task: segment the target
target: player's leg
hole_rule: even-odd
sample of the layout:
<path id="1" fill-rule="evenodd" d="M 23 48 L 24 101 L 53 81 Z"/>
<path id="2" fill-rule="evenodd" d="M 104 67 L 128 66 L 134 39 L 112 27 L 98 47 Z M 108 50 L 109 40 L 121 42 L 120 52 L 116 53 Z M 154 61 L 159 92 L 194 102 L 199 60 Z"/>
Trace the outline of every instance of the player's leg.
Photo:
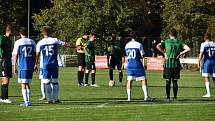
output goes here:
<path id="1" fill-rule="evenodd" d="M 11 102 L 8 98 L 8 90 L 9 82 L 10 78 L 6 77 L 2 77 L 2 81 L 1 88 L 2 93 L 1 98 L 3 102 L 7 103 L 11 103 Z"/>
<path id="2" fill-rule="evenodd" d="M 128 69 L 127 72 L 127 76 L 128 74 L 127 79 L 127 97 L 128 101 L 131 101 L 132 95 L 132 84 L 133 80 L 137 79 L 136 78 L 135 75 L 134 70 Z"/>
<path id="3" fill-rule="evenodd" d="M 202 75 L 204 78 L 206 90 L 206 95 L 202 96 L 203 97 L 210 97 L 211 96 L 210 91 L 210 78 L 209 80 L 210 74 L 214 73 L 212 71 L 211 65 L 210 65 L 206 63 L 204 64 L 203 65 Z"/>
<path id="4" fill-rule="evenodd" d="M 85 82 L 84 86 L 89 86 L 89 80 L 88 82 L 90 72 L 92 67 L 91 68 L 91 63 L 90 62 L 86 62 L 85 76 Z"/>
<path id="5" fill-rule="evenodd" d="M 40 100 L 45 100 L 46 99 L 45 92 L 45 85 L 42 81 L 42 76 L 43 78 L 42 73 L 42 69 L 40 69 L 39 80 L 40 78 L 41 84 L 41 92 L 42 98 L 41 96 Z"/>
<path id="6" fill-rule="evenodd" d="M 91 86 L 95 87 L 99 87 L 98 86 L 95 81 L 96 77 L 96 69 L 94 61 L 92 64 L 91 76 L 92 82 Z"/>
<path id="7" fill-rule="evenodd" d="M 51 75 L 49 71 L 50 70 L 44 69 L 42 69 L 42 73 L 43 73 L 41 81 L 43 81 L 41 82 L 45 84 L 45 89 L 47 101 L 47 103 L 52 103 L 53 102 L 52 98 L 52 94 L 51 79 Z"/>
<path id="8" fill-rule="evenodd" d="M 78 70 L 77 74 L 78 82 L 79 86 L 83 86 L 84 85 L 83 83 L 84 69 L 84 65 L 86 64 L 82 64 L 86 62 L 84 62 L 85 58 L 84 56 L 83 58 L 84 54 L 85 53 L 78 53 Z"/>
<path id="9" fill-rule="evenodd" d="M 171 69 L 167 68 L 164 68 L 163 77 L 166 81 L 166 96 L 167 100 L 170 100 L 170 96 L 171 82 Z"/>
<path id="10" fill-rule="evenodd" d="M 119 74 L 119 82 L 122 83 L 123 77 L 122 67 L 122 63 L 121 60 L 118 64 L 117 62 L 117 67 Z"/>
<path id="11" fill-rule="evenodd" d="M 29 105 L 31 105 L 30 100 L 31 93 L 30 88 L 30 84 L 28 83 L 25 84 L 26 90 L 27 100 Z"/>
<path id="12" fill-rule="evenodd" d="M 177 98 L 178 88 L 178 81 L 180 78 L 180 68 L 175 68 L 173 71 L 173 75 L 171 76 L 173 76 L 172 80 L 173 84 L 173 88 L 174 100 L 178 99 Z"/>
<path id="13" fill-rule="evenodd" d="M 127 100 L 130 101 L 131 101 L 132 93 L 132 82 L 133 82 L 131 78 L 128 78 L 127 83 Z"/>
<path id="14" fill-rule="evenodd" d="M 28 100 L 27 93 L 26 84 L 25 83 L 21 83 L 21 87 L 22 91 L 23 101 L 24 101 L 22 105 L 21 103 L 21 106 L 28 106 Z"/>
<path id="15" fill-rule="evenodd" d="M 59 94 L 59 79 L 58 78 L 59 72 L 58 68 L 56 69 L 52 69 L 51 74 L 52 78 L 53 90 L 53 99 L 54 101 L 52 102 L 56 103 L 60 103 Z"/>

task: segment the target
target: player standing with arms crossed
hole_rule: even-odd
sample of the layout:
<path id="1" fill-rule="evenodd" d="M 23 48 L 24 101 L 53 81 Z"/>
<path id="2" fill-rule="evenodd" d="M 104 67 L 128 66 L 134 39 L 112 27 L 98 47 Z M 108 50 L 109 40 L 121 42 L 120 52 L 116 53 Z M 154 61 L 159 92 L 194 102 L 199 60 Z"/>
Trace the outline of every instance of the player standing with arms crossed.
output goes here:
<path id="1" fill-rule="evenodd" d="M 149 97 L 148 92 L 148 87 L 146 75 L 143 65 L 141 61 L 142 57 L 143 59 L 144 52 L 142 44 L 136 41 L 135 40 L 135 33 L 133 32 L 130 33 L 131 39 L 131 41 L 126 44 L 125 48 L 126 54 L 128 58 L 128 63 L 127 70 L 128 74 L 127 81 L 127 91 L 128 101 L 132 100 L 131 99 L 132 82 L 135 81 L 141 81 L 142 87 L 142 89 L 144 93 L 144 100 L 146 101 L 153 100 Z"/>
<path id="2" fill-rule="evenodd" d="M 27 29 L 23 27 L 21 27 L 19 33 L 21 37 L 21 39 L 17 40 L 14 45 L 13 53 L 14 59 L 14 72 L 16 75 L 17 71 L 17 61 L 19 58 L 18 69 L 18 83 L 20 83 L 21 84 L 22 94 L 24 101 L 24 103 L 20 105 L 26 107 L 31 105 L 30 100 L 30 84 L 32 81 L 33 74 L 34 70 L 35 60 L 36 50 L 36 46 L 35 41 L 26 37 L 27 31 Z"/>
<path id="3" fill-rule="evenodd" d="M 212 76 L 212 79 L 214 83 L 214 87 L 215 85 L 215 44 L 211 39 L 211 34 L 209 33 L 205 33 L 204 38 L 205 42 L 202 43 L 200 48 L 200 52 L 198 64 L 199 68 L 202 61 L 202 75 L 205 79 L 205 84 L 206 90 L 207 94 L 201 97 L 211 97 L 210 90 L 210 76 Z"/>
<path id="4" fill-rule="evenodd" d="M 8 99 L 8 89 L 10 78 L 12 78 L 12 65 L 11 61 L 12 53 L 12 40 L 10 38 L 14 33 L 13 27 L 11 25 L 7 25 L 6 30 L 6 31 L 5 35 L 0 35 L 0 73 L 1 71 L 0 76 L 2 80 L 1 87 L 1 97 L 0 102 L 7 103 L 12 103 L 12 101 Z"/>
<path id="5" fill-rule="evenodd" d="M 91 72 L 91 76 L 92 82 L 91 86 L 94 87 L 98 87 L 98 86 L 95 82 L 96 67 L 95 66 L 95 47 L 94 42 L 96 38 L 95 34 L 91 33 L 89 37 L 89 39 L 86 43 L 85 48 L 85 59 L 86 63 L 85 78 L 85 82 L 84 86 L 89 86 L 88 80 L 89 76 L 90 71 Z"/>
<path id="6" fill-rule="evenodd" d="M 178 87 L 178 81 L 180 78 L 180 72 L 181 68 L 180 59 L 179 61 L 180 56 L 185 54 L 190 51 L 190 48 L 188 46 L 178 39 L 177 38 L 177 33 L 176 29 L 172 28 L 169 33 L 169 39 L 166 40 L 158 44 L 156 47 L 160 52 L 164 54 L 165 59 L 164 66 L 163 78 L 166 79 L 166 91 L 167 101 L 170 101 L 170 97 L 171 81 L 173 82 L 173 89 L 174 95 L 174 99 L 175 101 L 177 97 Z"/>
<path id="7" fill-rule="evenodd" d="M 84 45 L 86 44 L 88 37 L 88 35 L 86 31 L 85 33 L 83 33 L 82 37 L 77 39 L 76 44 L 77 50 L 78 66 L 78 70 L 77 74 L 78 84 L 80 86 L 84 86 L 83 80 L 84 76 L 85 69 L 86 65 L 85 58 L 85 47 Z"/>

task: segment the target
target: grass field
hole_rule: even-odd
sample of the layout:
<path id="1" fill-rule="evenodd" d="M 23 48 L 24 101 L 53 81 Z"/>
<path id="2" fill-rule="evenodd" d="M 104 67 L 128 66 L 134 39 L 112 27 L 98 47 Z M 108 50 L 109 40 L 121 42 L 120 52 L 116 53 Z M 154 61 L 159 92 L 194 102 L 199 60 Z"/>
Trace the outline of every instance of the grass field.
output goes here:
<path id="1" fill-rule="evenodd" d="M 165 82 L 162 78 L 162 72 L 151 71 L 147 72 L 149 83 L 149 94 L 156 99 L 152 102 L 143 102 L 143 93 L 139 82 L 134 82 L 133 95 L 133 102 L 126 102 L 127 95 L 126 92 L 126 72 L 124 72 L 124 81 L 122 86 L 110 87 L 107 86 L 108 82 L 108 70 L 97 70 L 96 82 L 101 86 L 97 88 L 89 87 L 78 87 L 76 79 L 76 68 L 60 68 L 60 97 L 63 103 L 59 104 L 44 104 L 44 102 L 38 100 L 40 97 L 40 82 L 38 79 L 38 74 L 35 74 L 33 82 L 31 86 L 32 94 L 32 106 L 25 108 L 18 106 L 22 101 L 20 87 L 17 82 L 17 77 L 15 76 L 11 81 L 9 90 L 10 98 L 13 102 L 12 104 L 0 104 L 0 121 L 50 121 L 101 121 L 198 121 L 202 121 L 204 120 L 209 121 L 215 120 L 215 90 L 213 86 L 211 90 L 212 96 L 211 98 L 201 98 L 201 96 L 205 94 L 204 84 L 199 72 L 182 72 L 179 84 L 179 96 L 177 101 L 173 102 L 165 102 Z M 115 74 L 116 81 L 118 76 L 116 72 Z"/>

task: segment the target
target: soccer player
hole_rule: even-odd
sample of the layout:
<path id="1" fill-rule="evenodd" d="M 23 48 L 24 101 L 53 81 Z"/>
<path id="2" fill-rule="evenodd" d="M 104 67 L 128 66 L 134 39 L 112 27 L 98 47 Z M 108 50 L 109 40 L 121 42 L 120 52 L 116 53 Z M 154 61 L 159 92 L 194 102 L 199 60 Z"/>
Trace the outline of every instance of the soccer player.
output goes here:
<path id="1" fill-rule="evenodd" d="M 56 38 L 53 38 L 49 36 L 50 32 L 49 26 L 48 28 L 47 26 L 43 28 L 42 33 L 44 38 L 40 41 L 38 43 L 36 49 L 36 60 L 35 69 L 36 71 L 39 57 L 40 55 L 40 67 L 42 72 L 41 77 L 42 83 L 45 83 L 46 94 L 48 103 L 60 103 L 59 96 L 58 97 L 59 91 L 58 74 L 59 74 L 58 69 L 58 63 L 57 59 L 58 51 L 58 46 L 62 46 L 69 47 L 69 44 L 66 43 Z"/>
<path id="2" fill-rule="evenodd" d="M 115 83 L 113 79 L 113 71 L 117 65 L 117 69 L 119 73 L 119 83 L 122 84 L 123 76 L 122 68 L 122 64 L 124 61 L 123 51 L 122 51 L 120 47 L 114 44 L 114 43 L 116 40 L 115 35 L 112 35 L 112 41 L 111 45 L 107 48 L 105 50 L 107 54 L 107 59 L 109 70 L 109 76 L 110 82 L 111 82 Z"/>
<path id="3" fill-rule="evenodd" d="M 0 35 L 0 73 L 1 71 L 0 76 L 2 80 L 1 87 L 1 97 L 0 102 L 7 103 L 11 103 L 12 101 L 8 99 L 8 91 L 9 81 L 11 77 L 12 79 L 12 65 L 11 61 L 12 53 L 12 40 L 9 38 L 14 35 L 13 28 L 11 25 L 7 25 L 6 30 L 6 31 L 5 35 Z"/>
<path id="4" fill-rule="evenodd" d="M 85 82 L 84 86 L 89 86 L 88 79 L 90 71 L 91 71 L 91 76 L 92 82 L 91 86 L 94 87 L 98 87 L 98 86 L 95 82 L 95 76 L 96 72 L 95 63 L 95 47 L 94 42 L 96 38 L 95 34 L 91 33 L 89 37 L 89 39 L 86 44 L 85 47 L 85 59 L 86 63 L 85 78 Z"/>
<path id="5" fill-rule="evenodd" d="M 205 79 L 205 84 L 207 94 L 202 97 L 211 97 L 210 90 L 210 76 L 212 76 L 212 79 L 214 83 L 214 87 L 215 85 L 215 44 L 211 39 L 211 34 L 209 33 L 205 33 L 204 38 L 205 42 L 202 43 L 200 49 L 199 61 L 198 61 L 199 63 L 198 64 L 200 68 L 200 64 L 202 61 L 202 75 Z"/>
<path id="6" fill-rule="evenodd" d="M 86 44 L 88 37 L 88 35 L 86 31 L 85 33 L 83 33 L 82 37 L 77 39 L 76 43 L 77 51 L 78 55 L 77 53 L 78 61 L 78 73 L 77 71 L 78 85 L 80 86 L 84 86 L 83 80 L 84 76 L 85 68 L 86 64 L 85 59 L 85 47 L 84 45 Z"/>
<path id="7" fill-rule="evenodd" d="M 17 73 L 17 61 L 19 58 L 18 69 L 18 83 L 20 83 L 21 84 L 22 94 L 24 101 L 21 105 L 22 106 L 26 107 L 31 105 L 30 100 L 30 84 L 32 81 L 33 74 L 34 70 L 35 60 L 36 50 L 36 46 L 35 41 L 26 37 L 27 31 L 28 30 L 24 27 L 21 27 L 19 33 L 21 37 L 21 39 L 17 40 L 14 45 L 13 53 L 14 59 L 14 73 Z"/>
<path id="8" fill-rule="evenodd" d="M 170 101 L 170 97 L 171 81 L 173 82 L 173 89 L 174 95 L 174 99 L 175 101 L 177 97 L 178 87 L 178 81 L 180 78 L 180 72 L 181 68 L 180 59 L 179 61 L 180 56 L 185 54 L 190 51 L 190 48 L 188 46 L 178 39 L 177 38 L 177 32 L 175 28 L 172 28 L 169 33 L 169 39 L 166 40 L 160 43 L 156 46 L 159 51 L 163 54 L 164 54 L 165 59 L 164 66 L 163 78 L 166 79 L 166 91 L 167 101 Z"/>
<path id="9" fill-rule="evenodd" d="M 148 88 L 146 74 L 142 63 L 141 60 L 143 58 L 144 52 L 142 45 L 142 44 L 136 41 L 135 40 L 135 33 L 133 32 L 131 32 L 130 35 L 132 37 L 131 41 L 126 44 L 125 48 L 126 54 L 128 58 L 128 63 L 127 70 L 128 74 L 127 81 L 127 91 L 128 101 L 132 100 L 131 99 L 132 82 L 135 81 L 141 81 L 142 87 L 142 89 L 144 93 L 144 100 L 147 101 L 151 100 L 151 99 L 148 94 Z"/>

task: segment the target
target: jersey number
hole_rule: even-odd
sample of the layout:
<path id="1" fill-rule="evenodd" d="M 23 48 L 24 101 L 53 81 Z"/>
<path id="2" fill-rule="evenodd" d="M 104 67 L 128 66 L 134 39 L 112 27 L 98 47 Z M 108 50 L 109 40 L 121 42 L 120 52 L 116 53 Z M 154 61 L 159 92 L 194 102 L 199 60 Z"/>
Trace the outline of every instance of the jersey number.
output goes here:
<path id="1" fill-rule="evenodd" d="M 128 59 L 135 59 L 136 57 L 136 52 L 133 48 L 132 50 L 127 50 L 126 52 L 128 56 Z"/>
<path id="2" fill-rule="evenodd" d="M 214 54 L 215 48 L 211 48 L 207 50 L 209 57 L 211 57 L 215 56 L 215 52 Z"/>
<path id="3" fill-rule="evenodd" d="M 24 56 L 27 57 L 32 57 L 32 47 L 25 47 L 21 50 L 24 52 Z"/>
<path id="4" fill-rule="evenodd" d="M 52 45 L 48 45 L 50 46 L 45 46 L 44 51 L 45 49 L 46 56 L 49 56 L 50 54 L 50 56 L 54 54 L 54 46 Z"/>

